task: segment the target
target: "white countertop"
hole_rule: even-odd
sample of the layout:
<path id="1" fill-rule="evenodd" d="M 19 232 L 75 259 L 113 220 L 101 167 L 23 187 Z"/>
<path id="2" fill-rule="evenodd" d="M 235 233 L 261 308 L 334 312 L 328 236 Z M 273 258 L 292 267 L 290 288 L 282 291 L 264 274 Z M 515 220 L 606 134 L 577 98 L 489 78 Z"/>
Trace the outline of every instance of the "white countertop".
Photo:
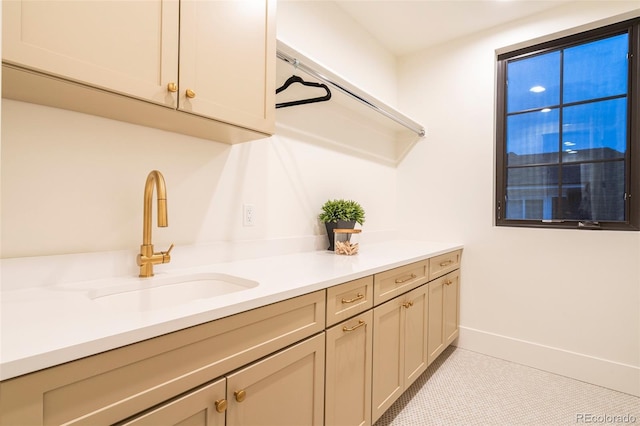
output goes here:
<path id="1" fill-rule="evenodd" d="M 213 264 L 193 268 L 163 272 L 162 265 L 156 266 L 156 276 L 152 280 L 192 273 L 212 272 L 230 275 L 258 282 L 256 287 L 208 299 L 201 299 L 168 308 L 142 312 L 127 312 L 98 304 L 89 296 L 94 292 L 126 281 L 131 283 L 132 277 L 115 277 L 107 279 L 3 291 L 0 296 L 0 380 L 7 379 L 206 322 L 311 292 L 458 249 L 462 245 L 416 241 L 394 241 L 383 243 L 361 245 L 360 253 L 354 256 L 340 256 L 327 251 L 315 251 Z"/>

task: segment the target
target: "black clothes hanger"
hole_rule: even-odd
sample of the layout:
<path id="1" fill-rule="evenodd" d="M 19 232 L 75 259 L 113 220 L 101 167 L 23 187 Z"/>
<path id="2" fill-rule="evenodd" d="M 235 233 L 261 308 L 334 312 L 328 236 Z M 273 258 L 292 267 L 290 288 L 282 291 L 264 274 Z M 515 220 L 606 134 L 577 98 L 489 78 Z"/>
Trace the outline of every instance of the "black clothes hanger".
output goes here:
<path id="1" fill-rule="evenodd" d="M 299 83 L 305 86 L 317 87 L 325 89 L 326 95 L 324 96 L 312 98 L 279 103 L 276 104 L 276 108 L 286 107 L 311 103 L 327 101 L 331 99 L 331 92 L 327 85 L 321 83 L 309 82 L 305 81 L 299 76 L 294 75 L 289 77 L 283 85 L 276 90 L 276 94 L 281 92 L 288 88 L 291 84 L 295 83 Z"/>

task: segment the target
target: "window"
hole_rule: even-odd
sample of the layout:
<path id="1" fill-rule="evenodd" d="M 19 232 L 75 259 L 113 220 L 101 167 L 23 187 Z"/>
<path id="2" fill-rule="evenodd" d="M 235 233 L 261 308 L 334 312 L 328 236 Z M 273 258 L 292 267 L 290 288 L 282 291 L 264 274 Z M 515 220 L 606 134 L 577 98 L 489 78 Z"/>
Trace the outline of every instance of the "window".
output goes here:
<path id="1" fill-rule="evenodd" d="M 496 167 L 496 225 L 513 226 L 632 230 L 640 230 L 640 89 L 638 57 L 640 46 L 640 19 L 629 21 L 501 55 L 498 59 Z"/>

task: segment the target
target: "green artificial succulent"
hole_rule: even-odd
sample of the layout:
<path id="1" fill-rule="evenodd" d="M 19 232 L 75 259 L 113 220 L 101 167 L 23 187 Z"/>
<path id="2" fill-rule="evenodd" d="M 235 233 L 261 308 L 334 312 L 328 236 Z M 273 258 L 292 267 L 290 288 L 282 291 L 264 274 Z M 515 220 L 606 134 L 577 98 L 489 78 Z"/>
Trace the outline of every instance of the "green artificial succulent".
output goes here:
<path id="1" fill-rule="evenodd" d="M 365 222 L 365 213 L 360 204 L 352 200 L 347 200 L 341 199 L 339 200 L 328 200 L 322 207 L 322 213 L 320 213 L 318 217 L 321 221 L 326 223 L 331 222 L 337 222 L 338 220 L 349 221 L 355 221 L 361 225 Z"/>

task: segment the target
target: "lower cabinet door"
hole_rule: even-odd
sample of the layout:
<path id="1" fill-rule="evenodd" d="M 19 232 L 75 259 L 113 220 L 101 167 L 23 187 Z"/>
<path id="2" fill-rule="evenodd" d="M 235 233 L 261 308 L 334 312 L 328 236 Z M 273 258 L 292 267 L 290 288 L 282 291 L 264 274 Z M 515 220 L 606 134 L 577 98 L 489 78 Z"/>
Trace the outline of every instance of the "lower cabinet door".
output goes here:
<path id="1" fill-rule="evenodd" d="M 362 426 L 371 425 L 371 391 L 373 309 L 362 314 L 338 324 L 326 331 L 326 358 L 325 425 Z"/>
<path id="2" fill-rule="evenodd" d="M 444 277 L 444 312 L 443 316 L 444 320 L 444 330 L 445 342 L 447 346 L 453 342 L 459 336 L 459 298 L 460 276 L 459 270 L 457 270 Z"/>
<path id="3" fill-rule="evenodd" d="M 400 296 L 374 308 L 373 345 L 372 422 L 376 421 L 393 403 L 404 391 L 403 383 L 404 371 L 404 329 L 403 300 Z"/>
<path id="4" fill-rule="evenodd" d="M 372 421 L 375 422 L 397 399 L 420 374 L 426 370 L 428 363 L 428 348 L 429 300 L 428 285 L 423 285 L 374 308 L 373 352 L 372 415 Z"/>
<path id="5" fill-rule="evenodd" d="M 460 274 L 458 269 L 429 283 L 429 326 L 428 341 L 429 365 L 459 336 L 459 296 Z"/>
<path id="6" fill-rule="evenodd" d="M 429 292 L 429 326 L 428 341 L 429 363 L 430 365 L 445 348 L 445 338 L 443 321 L 445 288 L 444 281 L 446 278 L 442 277 L 433 281 L 428 284 Z"/>
<path id="7" fill-rule="evenodd" d="M 323 425 L 324 391 L 325 337 L 322 333 L 279 352 L 227 376 L 227 426 L 254 426 L 271 425 L 278 426 Z"/>
<path id="8" fill-rule="evenodd" d="M 403 303 L 405 319 L 405 325 L 404 330 L 405 334 L 404 357 L 404 389 L 408 388 L 426 369 L 428 365 L 428 327 L 429 299 L 428 286 L 424 285 L 403 296 Z"/>
<path id="9" fill-rule="evenodd" d="M 225 408 L 226 380 L 223 378 L 219 380 L 190 392 L 128 421 L 119 424 L 121 425 L 150 426 L 164 425 L 181 426 L 225 426 Z"/>

